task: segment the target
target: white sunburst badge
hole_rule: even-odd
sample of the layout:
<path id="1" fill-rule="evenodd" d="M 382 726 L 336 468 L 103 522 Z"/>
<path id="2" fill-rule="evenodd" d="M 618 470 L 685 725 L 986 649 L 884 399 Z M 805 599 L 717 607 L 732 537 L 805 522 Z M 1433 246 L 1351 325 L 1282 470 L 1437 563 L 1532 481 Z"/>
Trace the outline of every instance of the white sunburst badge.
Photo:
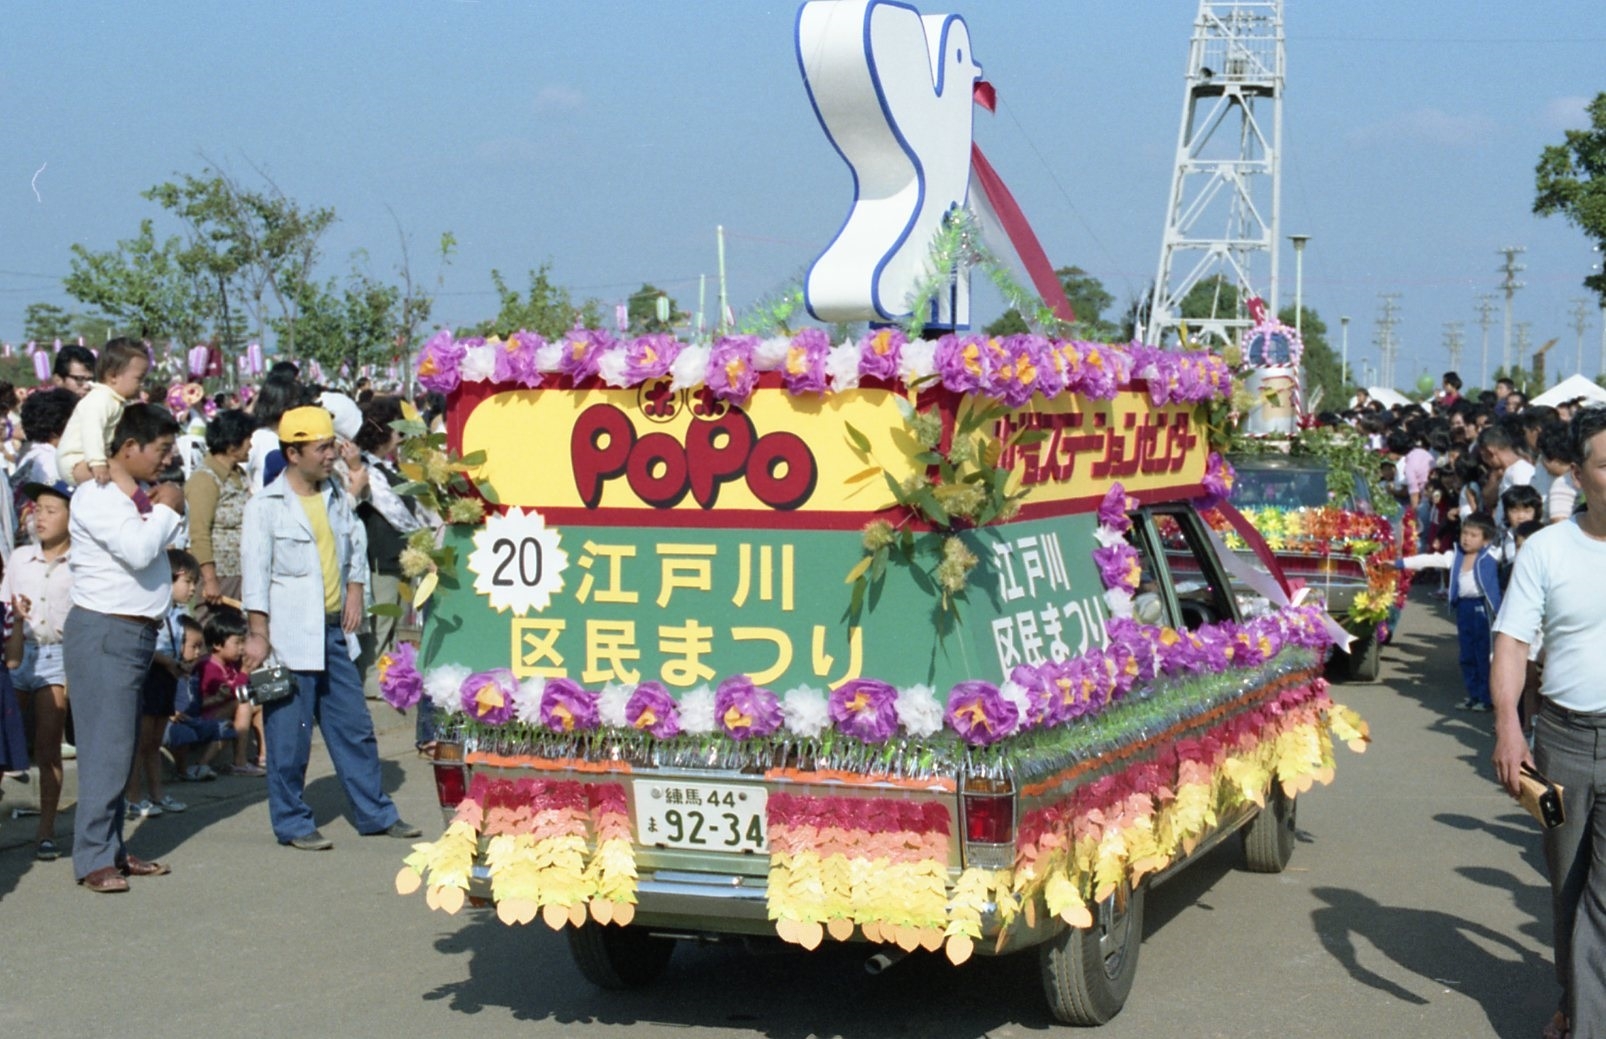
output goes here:
<path id="1" fill-rule="evenodd" d="M 552 596 L 563 589 L 563 573 L 568 565 L 568 554 L 562 549 L 560 531 L 546 527 L 544 518 L 537 511 L 512 508 L 503 514 L 489 516 L 483 529 L 474 536 L 474 549 L 468 559 L 468 567 L 475 575 L 474 590 L 488 597 L 491 606 L 498 611 L 511 609 L 516 616 L 542 611 L 550 604 Z"/>

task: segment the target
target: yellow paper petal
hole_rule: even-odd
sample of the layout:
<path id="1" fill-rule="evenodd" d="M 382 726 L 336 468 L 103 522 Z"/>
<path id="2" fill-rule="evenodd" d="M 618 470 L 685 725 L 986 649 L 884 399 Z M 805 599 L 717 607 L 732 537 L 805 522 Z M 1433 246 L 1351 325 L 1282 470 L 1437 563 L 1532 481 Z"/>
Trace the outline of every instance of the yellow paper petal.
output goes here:
<path id="1" fill-rule="evenodd" d="M 834 940 L 841 941 L 847 941 L 852 937 L 855 928 L 853 922 L 849 919 L 839 917 L 831 920 L 826 925 L 827 931 Z"/>
<path id="2" fill-rule="evenodd" d="M 606 925 L 613 920 L 614 904 L 609 899 L 592 899 L 589 907 L 592 918 L 601 924 Z"/>
<path id="3" fill-rule="evenodd" d="M 412 894 L 418 890 L 422 883 L 420 874 L 409 868 L 404 867 L 397 874 L 395 878 L 395 887 L 399 895 L 407 896 Z"/>
<path id="4" fill-rule="evenodd" d="M 576 927 L 582 926 L 586 921 L 588 915 L 588 911 L 584 902 L 577 902 L 568 908 L 568 922 Z"/>
<path id="5" fill-rule="evenodd" d="M 426 891 L 426 904 L 431 910 L 435 910 L 441 907 L 440 897 L 442 889 L 439 885 L 430 885 Z"/>
<path id="6" fill-rule="evenodd" d="M 943 947 L 944 933 L 941 928 L 929 927 L 920 930 L 920 946 L 929 952 L 936 952 Z"/>
<path id="7" fill-rule="evenodd" d="M 621 927 L 629 925 L 634 917 L 636 908 L 633 903 L 617 903 L 614 908 L 613 917 L 614 923 Z"/>
<path id="8" fill-rule="evenodd" d="M 566 907 L 554 904 L 549 904 L 542 907 L 541 914 L 544 923 L 555 931 L 561 929 L 569 920 L 569 913 Z"/>
<path id="9" fill-rule="evenodd" d="M 496 914 L 499 920 L 507 925 L 512 925 L 518 922 L 519 908 L 516 900 L 509 899 L 501 901 L 496 904 Z"/>
<path id="10" fill-rule="evenodd" d="M 423 576 L 415 589 L 412 601 L 413 610 L 420 609 L 428 600 L 438 585 L 439 579 L 438 571 L 431 571 Z"/>
<path id="11" fill-rule="evenodd" d="M 465 893 L 463 889 L 458 887 L 450 887 L 442 890 L 439 900 L 440 906 L 450 915 L 455 915 L 463 907 L 465 899 Z"/>
<path id="12" fill-rule="evenodd" d="M 957 966 L 966 962 L 971 956 L 974 950 L 974 943 L 968 936 L 956 935 L 948 938 L 946 944 L 946 954 L 951 963 Z"/>

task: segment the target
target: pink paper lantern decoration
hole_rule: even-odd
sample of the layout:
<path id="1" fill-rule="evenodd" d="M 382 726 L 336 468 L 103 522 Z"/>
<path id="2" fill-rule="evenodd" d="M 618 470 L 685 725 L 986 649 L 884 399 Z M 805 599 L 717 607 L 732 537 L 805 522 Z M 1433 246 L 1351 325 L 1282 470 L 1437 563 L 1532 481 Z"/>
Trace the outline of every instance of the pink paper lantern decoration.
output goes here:
<path id="1" fill-rule="evenodd" d="M 209 348 L 203 345 L 191 347 L 187 354 L 188 362 L 188 372 L 191 377 L 198 378 L 204 377 L 207 370 L 209 358 Z"/>
<path id="2" fill-rule="evenodd" d="M 40 383 L 45 383 L 51 378 L 51 356 L 45 350 L 37 350 L 31 355 L 35 374 Z"/>

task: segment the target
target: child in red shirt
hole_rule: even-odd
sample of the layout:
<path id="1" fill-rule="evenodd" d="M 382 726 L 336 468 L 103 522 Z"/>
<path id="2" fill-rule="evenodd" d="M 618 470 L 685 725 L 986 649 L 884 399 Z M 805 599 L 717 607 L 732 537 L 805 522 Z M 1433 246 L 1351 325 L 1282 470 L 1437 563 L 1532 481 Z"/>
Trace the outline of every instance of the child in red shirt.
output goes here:
<path id="1" fill-rule="evenodd" d="M 204 625 L 204 636 L 211 653 L 202 664 L 200 675 L 201 710 L 204 718 L 232 723 L 236 733 L 234 761 L 230 774 L 261 777 L 266 774 L 262 762 L 247 762 L 251 737 L 254 731 L 260 748 L 265 748 L 262 732 L 261 708 L 246 699 L 250 677 L 241 669 L 248 626 L 244 616 L 235 609 L 219 608 L 210 612 Z"/>

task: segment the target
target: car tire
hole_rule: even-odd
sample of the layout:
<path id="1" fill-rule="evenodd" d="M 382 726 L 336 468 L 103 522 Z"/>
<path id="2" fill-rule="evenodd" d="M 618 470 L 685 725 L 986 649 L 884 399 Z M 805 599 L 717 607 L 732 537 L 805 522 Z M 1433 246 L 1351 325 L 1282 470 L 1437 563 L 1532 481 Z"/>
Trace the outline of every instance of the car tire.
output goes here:
<path id="1" fill-rule="evenodd" d="M 1114 897 L 1095 908 L 1095 925 L 1084 929 L 1070 928 L 1039 948 L 1040 970 L 1048 1006 L 1056 1021 L 1075 1026 L 1104 1025 L 1121 1011 L 1135 979 L 1142 939 L 1145 888 L 1141 885 L 1127 891 L 1123 907 L 1116 908 Z"/>
<path id="2" fill-rule="evenodd" d="M 1268 796 L 1266 804 L 1242 832 L 1245 867 L 1248 871 L 1269 874 L 1282 872 L 1291 858 L 1296 842 L 1297 797 L 1285 794 L 1280 784 L 1274 783 Z"/>
<path id="3" fill-rule="evenodd" d="M 589 921 L 579 927 L 566 928 L 571 957 L 585 979 L 600 988 L 612 991 L 640 988 L 653 982 L 663 974 L 674 951 L 675 939 L 651 935 L 646 929 L 635 926 L 620 927 Z"/>

